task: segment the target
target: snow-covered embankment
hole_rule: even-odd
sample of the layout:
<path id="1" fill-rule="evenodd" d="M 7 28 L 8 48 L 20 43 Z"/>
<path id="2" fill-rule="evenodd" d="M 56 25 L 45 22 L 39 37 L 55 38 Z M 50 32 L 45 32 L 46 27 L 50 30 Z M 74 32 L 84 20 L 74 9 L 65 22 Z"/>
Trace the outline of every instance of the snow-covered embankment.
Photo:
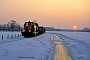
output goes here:
<path id="1" fill-rule="evenodd" d="M 37 36 L 33 38 L 26 38 L 20 37 L 22 38 L 17 38 L 17 41 L 10 42 L 6 43 L 0 44 L 0 60 L 48 60 L 46 59 L 50 60 L 52 55 L 54 46 L 53 41 L 50 35 L 51 34 L 46 33 L 45 34 L 38 36 Z"/>

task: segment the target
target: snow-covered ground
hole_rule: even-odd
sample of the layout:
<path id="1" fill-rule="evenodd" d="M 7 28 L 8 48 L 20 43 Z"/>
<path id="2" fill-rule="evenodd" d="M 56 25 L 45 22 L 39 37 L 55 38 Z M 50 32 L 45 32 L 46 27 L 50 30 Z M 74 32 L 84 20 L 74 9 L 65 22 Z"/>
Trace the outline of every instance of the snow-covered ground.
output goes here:
<path id="1" fill-rule="evenodd" d="M 7 40 L 8 37 L 9 39 L 10 39 L 13 34 L 13 38 L 15 38 L 15 34 L 17 38 L 19 33 L 19 35 L 22 33 L 18 32 L 12 32 L 4 31 L 0 31 L 0 40 L 2 40 L 2 34 L 3 36 L 3 40 Z M 8 36 L 8 35 L 9 35 L 10 36 Z"/>
<path id="2" fill-rule="evenodd" d="M 50 34 L 46 33 L 45 34 L 30 38 L 19 37 L 12 39 L 4 39 L 1 41 L 0 42 L 0 60 L 50 60 L 54 49 L 53 47 L 54 47 L 53 41 Z M 0 32 L 6 35 L 7 33 L 8 32 L 4 33 L 6 32 Z M 17 33 L 19 33 L 18 31 Z"/>
<path id="3" fill-rule="evenodd" d="M 53 33 L 60 37 L 61 39 L 61 43 L 62 41 L 64 45 L 68 48 L 69 48 L 70 52 L 70 54 L 69 55 L 73 57 L 70 57 L 74 60 L 90 60 L 90 32 L 64 32 L 52 31 L 54 32 L 50 31 L 52 32 L 49 31 L 48 33 Z"/>
<path id="4" fill-rule="evenodd" d="M 14 34 L 12 35 L 19 34 L 21 33 L 19 32 L 12 32 L 14 33 L 10 32 L 0 32 L 0 60 L 50 60 L 52 55 L 54 51 L 54 43 L 52 38 L 50 34 L 55 34 L 59 37 L 61 38 L 61 42 L 66 46 L 69 53 L 68 54 L 72 59 L 73 60 L 90 60 L 90 32 L 65 32 L 53 31 L 50 31 L 46 32 L 46 33 L 35 37 L 29 38 L 19 37 L 11 39 L 7 39 L 7 35 L 10 34 Z M 2 41 L 1 37 L 2 33 L 5 37 L 6 36 Z"/>

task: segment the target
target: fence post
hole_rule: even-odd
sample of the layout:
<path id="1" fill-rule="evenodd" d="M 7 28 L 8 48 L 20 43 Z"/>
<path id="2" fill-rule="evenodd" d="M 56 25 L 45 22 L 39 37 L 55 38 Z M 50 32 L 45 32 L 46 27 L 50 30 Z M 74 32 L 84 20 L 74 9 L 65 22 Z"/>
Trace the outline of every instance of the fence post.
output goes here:
<path id="1" fill-rule="evenodd" d="M 18 36 L 19 38 L 19 33 Z"/>
<path id="2" fill-rule="evenodd" d="M 9 35 L 8 34 L 7 39 L 9 39 Z"/>
<path id="3" fill-rule="evenodd" d="M 11 38 L 12 40 L 13 36 L 11 33 Z"/>
<path id="4" fill-rule="evenodd" d="M 2 34 L 2 38 L 3 40 L 3 36 Z"/>
<path id="5" fill-rule="evenodd" d="M 16 35 L 15 33 L 15 37 L 16 39 Z"/>

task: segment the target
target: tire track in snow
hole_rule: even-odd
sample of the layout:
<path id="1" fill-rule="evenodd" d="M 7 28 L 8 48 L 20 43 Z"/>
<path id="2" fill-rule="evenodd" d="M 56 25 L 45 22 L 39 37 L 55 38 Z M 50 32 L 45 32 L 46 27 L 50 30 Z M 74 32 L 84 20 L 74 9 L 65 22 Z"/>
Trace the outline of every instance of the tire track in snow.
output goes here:
<path id="1" fill-rule="evenodd" d="M 54 34 L 53 35 L 52 34 L 55 45 L 55 51 L 54 56 L 54 60 L 71 60 L 71 59 L 67 54 L 67 52 L 65 48 L 60 41 L 60 38 Z"/>
<path id="2" fill-rule="evenodd" d="M 90 43 L 83 40 L 73 38 L 62 34 L 55 34 L 60 37 L 61 37 L 62 40 L 61 40 L 66 46 L 74 51 L 75 52 L 72 52 L 76 54 L 71 56 L 74 57 L 76 59 L 82 59 L 80 60 L 85 59 L 89 58 L 90 57 L 85 57 L 85 55 L 90 55 L 90 54 L 84 52 L 84 49 L 86 51 L 87 50 L 89 52 L 88 50 L 90 50 Z M 82 49 L 80 49 L 80 46 L 82 46 Z M 82 51 L 83 51 L 83 52 L 82 53 Z"/>
<path id="3" fill-rule="evenodd" d="M 3 57 L 8 55 L 9 52 L 7 52 L 9 51 L 1 47 L 0 48 L 5 51 L 5 54 L 2 55 Z"/>

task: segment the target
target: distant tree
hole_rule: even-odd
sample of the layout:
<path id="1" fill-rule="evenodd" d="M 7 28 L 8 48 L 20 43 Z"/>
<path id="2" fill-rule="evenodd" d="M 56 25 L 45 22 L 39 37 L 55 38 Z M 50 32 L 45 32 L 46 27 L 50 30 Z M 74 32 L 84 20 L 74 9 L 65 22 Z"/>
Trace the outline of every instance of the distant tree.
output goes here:
<path id="1" fill-rule="evenodd" d="M 11 20 L 12 21 L 8 22 L 7 26 L 8 30 L 11 30 L 12 32 L 15 31 L 20 31 L 21 27 L 18 23 L 15 22 L 17 21 Z"/>
<path id="2" fill-rule="evenodd" d="M 4 24 L 3 23 L 2 28 L 3 31 L 7 30 L 7 28 L 6 24 Z"/>
<path id="3" fill-rule="evenodd" d="M 6 31 L 13 31 L 11 32 L 16 31 L 20 31 L 21 30 L 21 26 L 17 23 L 15 22 L 17 21 L 12 20 L 6 24 L 0 25 L 0 32 L 1 30 Z"/>
<path id="4" fill-rule="evenodd" d="M 20 25 L 17 23 L 18 31 L 22 30 L 21 29 Z"/>
<path id="5" fill-rule="evenodd" d="M 8 22 L 7 26 L 7 30 L 10 31 L 10 26 Z"/>
<path id="6" fill-rule="evenodd" d="M 14 31 L 14 26 L 16 25 L 16 21 L 12 20 L 9 22 L 8 21 L 8 25 L 9 25 L 12 32 Z"/>
<path id="7" fill-rule="evenodd" d="M 2 29 L 2 25 L 0 25 L 0 32 Z"/>

